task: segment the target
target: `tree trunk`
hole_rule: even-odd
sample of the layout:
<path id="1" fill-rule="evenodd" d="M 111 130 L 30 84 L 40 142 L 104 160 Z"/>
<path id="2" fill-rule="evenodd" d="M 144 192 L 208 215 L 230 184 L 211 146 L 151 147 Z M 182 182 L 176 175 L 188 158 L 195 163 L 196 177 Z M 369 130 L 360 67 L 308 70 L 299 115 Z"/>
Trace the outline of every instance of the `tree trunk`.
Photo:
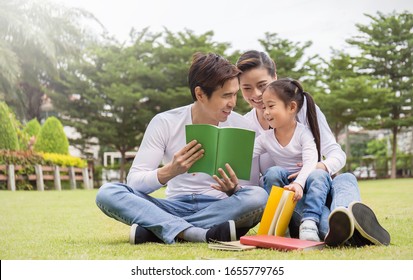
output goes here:
<path id="1" fill-rule="evenodd" d="M 397 139 L 398 129 L 399 128 L 395 127 L 391 130 L 393 130 L 393 134 L 392 149 L 392 159 L 391 174 L 391 178 L 394 179 L 395 179 L 397 174 L 395 173 L 397 172 L 396 167 L 396 161 L 397 143 Z"/>
<path id="2" fill-rule="evenodd" d="M 20 83 L 20 88 L 22 92 L 21 94 L 25 96 L 20 97 L 26 101 L 25 108 L 24 117 L 26 120 L 30 120 L 34 118 L 40 119 L 40 107 L 42 103 L 42 96 L 45 94 L 38 88 L 33 86 L 28 83 Z"/>
<path id="3" fill-rule="evenodd" d="M 349 158 L 351 157 L 350 142 L 350 136 L 348 126 L 347 124 L 345 127 L 345 151 L 347 158 Z M 347 171 L 350 171 L 351 163 L 348 159 L 347 162 Z"/>
<path id="4" fill-rule="evenodd" d="M 125 167 L 126 157 L 126 153 L 123 149 L 122 151 L 119 152 L 121 152 L 120 167 L 120 181 L 121 183 L 125 183 Z"/>

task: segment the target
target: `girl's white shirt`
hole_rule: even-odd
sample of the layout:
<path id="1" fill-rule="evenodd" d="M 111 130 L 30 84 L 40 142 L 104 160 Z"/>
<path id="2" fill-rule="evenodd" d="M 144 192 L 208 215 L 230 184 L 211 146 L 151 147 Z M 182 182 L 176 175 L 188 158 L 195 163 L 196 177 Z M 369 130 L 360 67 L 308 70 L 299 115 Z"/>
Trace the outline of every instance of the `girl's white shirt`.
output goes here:
<path id="1" fill-rule="evenodd" d="M 287 145 L 283 146 L 279 143 L 275 135 L 275 131 L 272 129 L 265 131 L 255 139 L 254 157 L 267 153 L 273 160 L 276 166 L 279 166 L 285 169 L 290 173 L 300 172 L 293 182 L 299 183 L 304 188 L 307 178 L 312 171 L 315 170 L 318 159 L 318 153 L 312 132 L 302 124 L 297 122 L 297 124 L 292 137 Z M 302 167 L 297 166 L 297 162 L 301 162 L 303 163 Z"/>
<path id="2" fill-rule="evenodd" d="M 337 143 L 324 115 L 318 106 L 316 104 L 316 110 L 320 132 L 320 137 L 321 161 L 326 167 L 330 175 L 332 175 L 336 173 L 345 166 L 346 160 L 346 155 L 339 144 Z M 257 137 L 265 131 L 260 124 L 257 117 L 257 113 L 255 107 L 253 109 L 243 116 L 247 119 L 254 125 Z M 269 167 L 276 165 L 275 163 L 268 154 L 260 155 L 259 162 L 259 169 L 262 175 Z M 308 127 L 308 124 L 306 116 L 307 110 L 306 100 L 304 100 L 304 105 L 297 115 L 298 121 Z"/>

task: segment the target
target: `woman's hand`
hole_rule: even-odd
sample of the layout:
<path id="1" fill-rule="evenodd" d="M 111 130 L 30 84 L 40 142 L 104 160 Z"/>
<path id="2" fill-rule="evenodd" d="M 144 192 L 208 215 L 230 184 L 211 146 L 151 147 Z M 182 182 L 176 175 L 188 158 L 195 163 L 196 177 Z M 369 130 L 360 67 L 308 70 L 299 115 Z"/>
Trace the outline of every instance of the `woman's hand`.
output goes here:
<path id="1" fill-rule="evenodd" d="M 225 166 L 228 172 L 229 176 L 228 178 L 228 176 L 222 168 L 219 168 L 218 171 L 221 175 L 222 179 L 215 175 L 213 175 L 213 179 L 219 184 L 217 185 L 212 184 L 211 187 L 215 189 L 223 192 L 230 196 L 240 189 L 241 188 L 238 183 L 238 179 L 235 173 L 229 164 L 225 164 Z"/>

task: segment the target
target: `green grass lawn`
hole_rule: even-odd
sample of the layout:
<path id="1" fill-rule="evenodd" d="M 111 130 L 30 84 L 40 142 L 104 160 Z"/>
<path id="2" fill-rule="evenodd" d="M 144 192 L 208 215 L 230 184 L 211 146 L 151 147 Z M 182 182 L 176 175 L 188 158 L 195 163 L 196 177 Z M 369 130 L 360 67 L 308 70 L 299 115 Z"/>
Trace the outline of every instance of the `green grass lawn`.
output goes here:
<path id="1" fill-rule="evenodd" d="M 241 252 L 219 251 L 208 249 L 207 244 L 195 243 L 179 243 L 171 245 L 157 244 L 148 244 L 133 246 L 128 243 L 129 227 L 105 216 L 95 205 L 96 190 L 38 191 L 0 191 L 0 260 L 29 260 L 33 259 L 64 260 L 175 260 L 229 259 L 256 260 L 282 259 L 287 260 L 301 260 L 305 259 L 322 260 L 338 259 L 343 260 L 409 260 L 413 259 L 413 179 L 398 179 L 396 180 L 383 180 L 361 181 L 360 186 L 363 201 L 375 211 L 380 222 L 391 234 L 391 245 L 387 247 L 381 246 L 374 246 L 359 248 L 327 248 L 321 251 L 293 252 L 282 252 L 265 249 L 259 249 Z M 160 191 L 153 195 L 162 196 Z"/>

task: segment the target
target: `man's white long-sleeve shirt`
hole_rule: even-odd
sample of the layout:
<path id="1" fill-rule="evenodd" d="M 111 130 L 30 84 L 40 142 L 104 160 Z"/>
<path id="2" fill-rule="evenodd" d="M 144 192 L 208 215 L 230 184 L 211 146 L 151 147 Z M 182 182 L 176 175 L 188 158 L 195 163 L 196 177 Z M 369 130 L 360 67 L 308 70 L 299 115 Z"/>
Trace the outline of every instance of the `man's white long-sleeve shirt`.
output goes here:
<path id="1" fill-rule="evenodd" d="M 158 179 L 157 174 L 160 164 L 166 164 L 172 161 L 174 154 L 181 150 L 186 144 L 185 130 L 185 126 L 192 123 L 191 110 L 192 104 L 157 114 L 150 122 L 145 132 L 142 142 L 136 155 L 127 177 L 127 184 L 132 188 L 149 194 L 163 186 Z M 183 173 L 173 178 L 167 182 L 166 197 L 171 198 L 181 195 L 198 194 L 208 195 L 213 197 L 224 198 L 228 196 L 224 193 L 213 189 L 210 184 L 217 184 L 209 174 L 198 173 Z M 254 130 L 252 124 L 239 114 L 235 112 L 231 112 L 226 122 L 219 123 L 219 127 L 236 127 Z M 252 166 L 251 177 L 249 181 L 240 180 L 240 185 L 258 185 L 259 180 L 258 178 L 259 174 L 257 160 L 254 160 Z"/>

